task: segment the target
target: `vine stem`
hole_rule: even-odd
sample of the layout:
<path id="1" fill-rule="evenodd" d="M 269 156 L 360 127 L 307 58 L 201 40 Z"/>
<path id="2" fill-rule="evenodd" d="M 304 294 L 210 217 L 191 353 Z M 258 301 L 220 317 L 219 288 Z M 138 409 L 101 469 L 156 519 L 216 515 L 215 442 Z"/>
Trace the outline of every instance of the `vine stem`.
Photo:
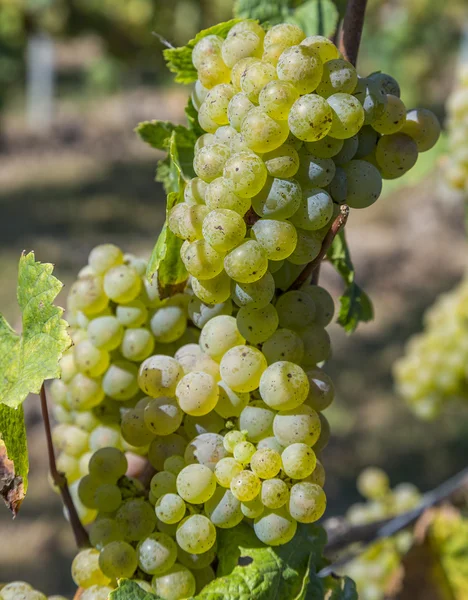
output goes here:
<path id="1" fill-rule="evenodd" d="M 340 212 L 333 222 L 324 239 L 319 253 L 313 261 L 307 264 L 303 270 L 289 288 L 289 290 L 295 290 L 300 289 L 303 284 L 312 276 L 313 283 L 318 284 L 318 279 L 320 266 L 322 261 L 326 255 L 336 236 L 346 224 L 349 214 L 349 208 L 346 204 L 340 206 Z"/>
<path id="2" fill-rule="evenodd" d="M 43 383 L 40 392 L 41 408 L 45 431 L 49 462 L 49 468 L 54 484 L 58 487 L 69 516 L 69 520 L 73 531 L 76 543 L 79 548 L 85 548 L 90 546 L 89 537 L 80 520 L 70 493 L 65 475 L 57 469 L 55 454 L 52 438 L 51 427 L 48 409 L 46 391 Z"/>
<path id="3" fill-rule="evenodd" d="M 365 13 L 367 4 L 367 0 L 348 0 L 345 14 L 339 38 L 339 48 L 345 59 L 356 66 L 364 22 Z"/>

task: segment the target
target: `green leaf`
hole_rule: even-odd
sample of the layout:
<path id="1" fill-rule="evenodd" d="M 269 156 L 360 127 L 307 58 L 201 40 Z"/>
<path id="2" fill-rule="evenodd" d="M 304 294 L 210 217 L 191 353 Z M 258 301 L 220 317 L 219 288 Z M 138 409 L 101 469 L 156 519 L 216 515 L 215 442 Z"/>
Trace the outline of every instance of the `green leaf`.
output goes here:
<path id="1" fill-rule="evenodd" d="M 199 123 L 198 116 L 198 112 L 195 107 L 191 98 L 189 98 L 188 103 L 185 109 L 185 113 L 189 124 L 189 128 L 194 134 L 196 138 L 197 138 L 206 133 L 201 127 Z"/>
<path id="2" fill-rule="evenodd" d="M 372 303 L 368 296 L 355 282 L 355 270 L 351 258 L 344 231 L 340 231 L 335 238 L 327 255 L 329 259 L 335 268 L 342 277 L 347 286 L 343 294 L 340 299 L 340 309 L 338 319 L 338 323 L 344 328 L 347 333 L 352 333 L 357 327 L 360 322 L 367 322 L 373 319 L 374 313 Z"/>
<path id="3" fill-rule="evenodd" d="M 22 256 L 19 265 L 17 296 L 22 313 L 22 334 L 17 334 L 0 314 L 0 402 L 14 408 L 18 407 L 30 392 L 38 394 L 45 379 L 60 377 L 59 359 L 64 351 L 72 344 L 67 332 L 67 323 L 62 319 L 63 309 L 52 304 L 62 287 L 62 283 L 52 275 L 53 265 L 34 261 L 34 252 Z"/>
<path id="4" fill-rule="evenodd" d="M 336 30 L 339 18 L 338 10 L 332 0 L 309 0 L 296 9 L 293 14 L 287 21 L 295 23 L 301 27 L 307 36 L 320 34 L 330 38 Z"/>
<path id="5" fill-rule="evenodd" d="M 293 4 L 292 0 L 236 0 L 234 8 L 234 14 L 239 17 L 256 19 L 263 23 L 267 22 L 271 24 L 276 24 L 287 20 L 290 15 L 291 8 Z"/>
<path id="6" fill-rule="evenodd" d="M 225 39 L 229 31 L 240 19 L 234 19 L 227 22 L 221 23 L 207 29 L 203 30 L 197 34 L 195 38 L 189 41 L 187 45 L 177 48 L 171 48 L 164 50 L 164 57 L 170 71 L 176 74 L 175 81 L 179 83 L 189 84 L 197 80 L 197 72 L 192 62 L 192 51 L 196 44 L 203 38 L 209 35 L 217 35 Z"/>
<path id="7" fill-rule="evenodd" d="M 327 600 L 358 600 L 358 596 L 355 583 L 347 576 L 343 577 L 331 576 L 325 580 L 325 591 Z"/>
<path id="8" fill-rule="evenodd" d="M 175 130 L 181 137 L 186 135 L 187 130 L 184 126 L 174 124 L 168 121 L 162 121 L 154 120 L 152 121 L 146 121 L 139 123 L 135 130 L 135 131 L 141 138 L 141 139 L 152 147 L 156 149 L 167 151 L 172 134 Z"/>
<path id="9" fill-rule="evenodd" d="M 29 465 L 26 433 L 23 407 L 12 408 L 0 403 L 0 493 L 9 509 L 16 515 L 27 491 Z"/>
<path id="10" fill-rule="evenodd" d="M 141 588 L 138 584 L 130 580 L 124 579 L 119 581 L 119 587 L 111 592 L 109 596 L 110 600 L 158 600 L 158 596 L 147 592 Z"/>

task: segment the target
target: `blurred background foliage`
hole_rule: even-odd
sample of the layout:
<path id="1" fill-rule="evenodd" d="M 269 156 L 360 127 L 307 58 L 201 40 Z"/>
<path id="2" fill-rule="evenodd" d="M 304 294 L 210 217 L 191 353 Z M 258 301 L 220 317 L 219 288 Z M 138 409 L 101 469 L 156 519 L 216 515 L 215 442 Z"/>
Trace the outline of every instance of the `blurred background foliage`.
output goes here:
<path id="1" fill-rule="evenodd" d="M 16 317 L 15 288 L 17 262 L 22 249 L 34 249 L 39 260 L 55 263 L 57 276 L 69 286 L 94 244 L 111 241 L 134 253 L 149 254 L 163 221 L 165 198 L 161 187 L 153 182 L 157 153 L 140 142 L 132 131 L 139 121 L 157 118 L 183 122 L 188 90 L 174 84 L 162 61 L 162 44 L 154 32 L 174 45 L 182 45 L 199 30 L 232 16 L 233 0 L 0 0 L 0 273 L 0 310 L 12 323 Z M 393 484 L 411 480 L 424 492 L 464 467 L 468 450 L 468 425 L 465 406 L 453 406 L 439 421 L 429 424 L 418 422 L 394 393 L 390 366 L 402 353 L 405 340 L 421 327 L 422 314 L 439 293 L 452 287 L 461 278 L 467 262 L 462 203 L 454 201 L 441 184 L 438 166 L 445 148 L 444 138 L 433 151 L 423 154 L 410 176 L 388 184 L 383 198 L 367 211 L 353 211 L 347 229 L 359 283 L 372 296 L 376 310 L 376 319 L 349 338 L 336 326 L 331 327 L 335 355 L 327 367 L 337 386 L 337 401 L 328 414 L 334 436 L 325 453 L 329 515 L 341 514 L 358 498 L 354 480 L 364 466 L 375 463 L 387 469 Z M 380 69 L 398 78 L 406 106 L 426 106 L 445 119 L 444 103 L 452 88 L 466 17 L 466 0 L 370 0 L 358 68 L 363 75 Z M 31 453 L 30 492 L 15 523 L 10 522 L 7 510 L 0 511 L 0 531 L 11 543 L 0 545 L 0 582 L 21 577 L 48 593 L 72 594 L 69 565 L 74 550 L 70 530 L 61 515 L 60 502 L 48 486 L 46 452 L 36 397 L 26 403 Z M 28 122 L 28 48 L 38 35 L 47 38 L 53 47 L 54 96 L 51 122 Z M 341 284 L 325 264 L 321 281 L 337 298 L 341 292 Z"/>

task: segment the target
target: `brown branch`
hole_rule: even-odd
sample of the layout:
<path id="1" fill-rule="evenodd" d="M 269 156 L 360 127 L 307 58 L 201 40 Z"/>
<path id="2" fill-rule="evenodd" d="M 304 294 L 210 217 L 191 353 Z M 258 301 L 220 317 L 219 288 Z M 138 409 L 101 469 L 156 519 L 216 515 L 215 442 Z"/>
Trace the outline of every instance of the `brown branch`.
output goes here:
<path id="1" fill-rule="evenodd" d="M 62 499 L 68 513 L 69 519 L 74 535 L 76 543 L 79 548 L 85 548 L 90 546 L 89 537 L 80 520 L 78 515 L 70 493 L 65 475 L 58 471 L 56 463 L 49 416 L 45 388 L 43 383 L 40 391 L 41 407 L 46 437 L 50 472 L 55 485 L 59 488 Z"/>
<path id="2" fill-rule="evenodd" d="M 348 0 L 339 40 L 339 48 L 345 59 L 356 66 L 357 59 L 361 38 L 364 23 L 364 19 L 367 2 L 367 0 Z"/>
<path id="3" fill-rule="evenodd" d="M 349 207 L 344 203 L 340 208 L 340 212 L 333 222 L 322 243 L 320 251 L 316 258 L 306 266 L 289 288 L 289 290 L 298 290 L 307 280 L 311 275 L 315 284 L 318 284 L 318 271 L 322 261 L 326 255 L 336 236 L 346 223 L 349 215 Z"/>

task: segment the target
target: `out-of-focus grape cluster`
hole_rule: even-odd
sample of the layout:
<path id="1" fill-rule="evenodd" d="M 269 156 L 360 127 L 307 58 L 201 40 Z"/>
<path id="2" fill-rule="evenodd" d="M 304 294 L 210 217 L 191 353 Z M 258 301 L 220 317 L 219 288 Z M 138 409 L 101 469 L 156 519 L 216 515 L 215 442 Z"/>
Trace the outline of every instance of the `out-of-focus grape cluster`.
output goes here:
<path id="1" fill-rule="evenodd" d="M 397 572 L 402 558 L 411 547 L 413 536 L 411 531 L 405 530 L 393 536 L 376 541 L 343 568 L 343 573 L 352 578 L 356 584 L 360 600 L 383 600 L 386 596 L 387 587 Z M 366 501 L 350 507 L 346 515 L 347 521 L 352 525 L 363 525 L 393 517 L 406 512 L 416 507 L 422 498 L 418 490 L 413 484 L 407 483 L 398 484 L 394 488 L 390 488 L 388 476 L 380 469 L 373 467 L 369 467 L 362 472 L 358 478 L 357 485 L 359 491 Z"/>
<path id="2" fill-rule="evenodd" d="M 467 369 L 468 357 L 468 282 L 465 278 L 454 290 L 440 296 L 433 306 L 426 313 L 424 320 L 424 331 L 412 337 L 407 344 L 405 354 L 394 364 L 394 374 L 397 392 L 408 402 L 411 409 L 421 418 L 430 419 L 437 417 L 444 405 L 451 400 L 460 400 L 465 401 L 468 397 L 468 373 Z"/>
<path id="3" fill-rule="evenodd" d="M 468 193 L 468 146 L 467 142 L 468 134 L 468 66 L 465 64 L 458 69 L 455 88 L 447 102 L 447 124 L 449 148 L 447 157 L 445 157 L 444 171 L 446 180 L 451 187 L 465 195 Z"/>
<path id="4" fill-rule="evenodd" d="M 67 600 L 66 598 L 60 595 L 47 596 L 39 591 L 35 590 L 32 586 L 25 582 L 21 581 L 14 581 L 4 585 L 0 584 L 0 600 Z M 87 600 L 93 600 L 90 596 Z M 107 600 L 107 598 L 103 599 Z"/>

